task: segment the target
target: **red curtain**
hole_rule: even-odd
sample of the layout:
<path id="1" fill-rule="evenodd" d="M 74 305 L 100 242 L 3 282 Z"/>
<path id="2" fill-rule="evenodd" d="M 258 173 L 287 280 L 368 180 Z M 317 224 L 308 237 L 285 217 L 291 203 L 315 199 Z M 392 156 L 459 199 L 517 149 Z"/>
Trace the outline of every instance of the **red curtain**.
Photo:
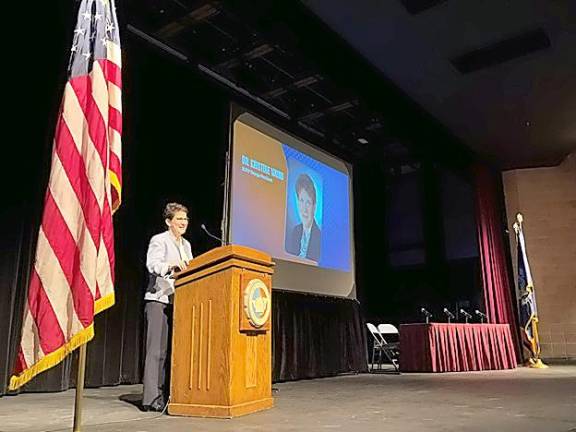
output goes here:
<path id="1" fill-rule="evenodd" d="M 476 193 L 476 216 L 478 231 L 478 239 L 481 264 L 484 299 L 486 313 L 490 323 L 509 324 L 517 354 L 520 354 L 516 316 L 513 304 L 514 298 L 510 281 L 504 243 L 501 204 L 501 189 L 497 174 L 487 167 L 482 165 L 476 165 L 473 169 Z"/>

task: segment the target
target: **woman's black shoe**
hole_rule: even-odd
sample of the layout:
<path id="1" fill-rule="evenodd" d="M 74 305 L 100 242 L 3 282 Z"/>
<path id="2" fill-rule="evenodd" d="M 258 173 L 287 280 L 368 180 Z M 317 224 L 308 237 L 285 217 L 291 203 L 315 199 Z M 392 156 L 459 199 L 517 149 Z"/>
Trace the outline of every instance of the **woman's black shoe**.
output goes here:
<path id="1" fill-rule="evenodd" d="M 162 406 L 154 405 L 142 405 L 142 411 L 147 412 L 161 412 L 163 411 L 163 407 Z"/>

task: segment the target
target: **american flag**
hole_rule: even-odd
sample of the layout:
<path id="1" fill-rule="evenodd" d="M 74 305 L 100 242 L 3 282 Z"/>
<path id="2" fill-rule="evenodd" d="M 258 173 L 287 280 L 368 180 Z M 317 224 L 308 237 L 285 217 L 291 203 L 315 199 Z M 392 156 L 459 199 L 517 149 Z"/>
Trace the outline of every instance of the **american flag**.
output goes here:
<path id="1" fill-rule="evenodd" d="M 80 5 L 70 55 L 68 75 L 55 131 L 50 175 L 38 237 L 34 266 L 31 271 L 27 303 L 25 307 L 21 340 L 14 373 L 9 384 L 10 389 L 18 388 L 43 371 L 57 364 L 74 349 L 89 341 L 94 335 L 94 315 L 114 304 L 114 246 L 112 214 L 120 205 L 121 191 L 121 133 L 122 129 L 121 98 L 121 51 L 114 0 L 83 0 Z"/>

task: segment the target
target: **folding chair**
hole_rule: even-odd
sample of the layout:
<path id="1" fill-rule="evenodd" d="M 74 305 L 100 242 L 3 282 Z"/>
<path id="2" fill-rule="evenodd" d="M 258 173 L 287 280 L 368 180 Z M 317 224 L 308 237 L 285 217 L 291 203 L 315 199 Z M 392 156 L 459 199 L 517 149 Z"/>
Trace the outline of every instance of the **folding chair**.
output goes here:
<path id="1" fill-rule="evenodd" d="M 378 355 L 378 368 L 381 369 L 382 351 L 384 344 L 383 338 L 375 325 L 371 323 L 366 323 L 367 326 L 373 338 L 373 346 L 372 353 L 371 362 L 369 366 L 369 372 L 373 371 L 375 367 L 375 359 L 377 353 Z"/>
<path id="2" fill-rule="evenodd" d="M 385 354 L 388 359 L 393 365 L 397 372 L 399 369 L 399 343 L 398 339 L 399 335 L 398 329 L 392 324 L 379 324 L 377 329 L 379 333 L 382 342 L 381 351 Z M 392 342 L 388 342 L 385 338 L 389 335 L 395 335 L 395 340 Z"/>

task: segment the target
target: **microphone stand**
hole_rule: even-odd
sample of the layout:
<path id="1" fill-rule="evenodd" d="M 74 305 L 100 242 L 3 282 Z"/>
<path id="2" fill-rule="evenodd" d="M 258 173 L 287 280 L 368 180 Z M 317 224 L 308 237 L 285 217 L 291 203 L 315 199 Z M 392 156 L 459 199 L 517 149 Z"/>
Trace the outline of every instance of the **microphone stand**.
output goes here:
<path id="1" fill-rule="evenodd" d="M 486 315 L 478 310 L 475 311 L 476 315 L 480 316 L 480 321 L 482 325 L 484 322 L 485 317 L 486 319 Z"/>
<path id="2" fill-rule="evenodd" d="M 429 324 L 429 320 L 432 315 L 431 313 L 424 308 L 421 308 L 421 314 L 422 312 L 425 316 L 425 323 L 428 324 Z"/>
<path id="3" fill-rule="evenodd" d="M 472 315 L 467 312 L 463 309 L 460 309 L 460 313 L 464 315 L 465 317 L 465 323 L 468 324 L 470 318 L 472 318 Z"/>
<path id="4" fill-rule="evenodd" d="M 448 323 L 450 324 L 451 323 L 451 319 L 455 317 L 454 316 L 447 308 L 444 308 L 443 312 L 447 315 L 448 319 Z"/>
<path id="5" fill-rule="evenodd" d="M 203 225 L 202 223 L 201 228 L 201 229 L 210 237 L 216 240 L 222 244 L 222 245 L 226 245 L 226 242 L 221 238 L 209 232 L 204 223 Z"/>

